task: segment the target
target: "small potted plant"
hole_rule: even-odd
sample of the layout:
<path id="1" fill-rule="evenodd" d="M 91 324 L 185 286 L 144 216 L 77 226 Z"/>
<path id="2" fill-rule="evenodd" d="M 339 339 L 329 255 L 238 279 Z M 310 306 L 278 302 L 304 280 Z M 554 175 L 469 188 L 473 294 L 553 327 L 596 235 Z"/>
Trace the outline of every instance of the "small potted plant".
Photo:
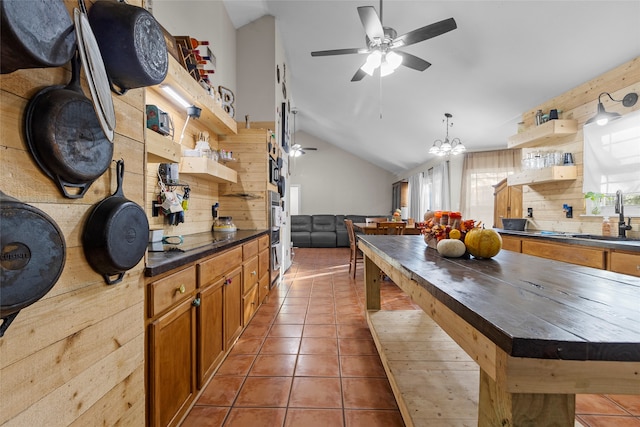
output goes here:
<path id="1" fill-rule="evenodd" d="M 588 192 L 584 194 L 585 199 L 590 200 L 591 208 L 590 212 L 594 215 L 599 215 L 601 212 L 601 208 L 603 201 L 605 197 L 605 194 L 601 193 L 592 192 Z"/>

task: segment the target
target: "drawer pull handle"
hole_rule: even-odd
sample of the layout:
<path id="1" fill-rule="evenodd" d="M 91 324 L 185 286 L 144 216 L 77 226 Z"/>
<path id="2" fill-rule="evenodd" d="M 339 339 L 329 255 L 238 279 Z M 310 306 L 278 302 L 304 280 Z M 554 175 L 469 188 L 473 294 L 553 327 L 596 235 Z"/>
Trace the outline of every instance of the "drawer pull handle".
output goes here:
<path id="1" fill-rule="evenodd" d="M 232 283 L 232 280 L 233 279 L 229 278 L 225 280 L 225 285 L 228 285 Z"/>
<path id="2" fill-rule="evenodd" d="M 200 298 L 197 298 L 192 301 L 192 306 L 197 307 L 199 307 L 201 305 L 201 301 Z"/>
<path id="3" fill-rule="evenodd" d="M 176 288 L 176 292 L 182 294 L 184 294 L 186 290 L 185 286 L 184 285 L 183 283 L 180 287 Z"/>
<path id="4" fill-rule="evenodd" d="M 257 273 L 255 270 L 250 273 L 255 276 Z"/>

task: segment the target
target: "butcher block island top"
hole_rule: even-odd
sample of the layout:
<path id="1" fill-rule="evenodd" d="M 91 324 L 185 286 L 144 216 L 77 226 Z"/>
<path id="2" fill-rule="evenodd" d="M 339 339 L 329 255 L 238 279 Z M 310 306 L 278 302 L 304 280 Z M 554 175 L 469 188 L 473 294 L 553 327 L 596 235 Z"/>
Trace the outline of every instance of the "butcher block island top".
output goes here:
<path id="1" fill-rule="evenodd" d="M 436 324 L 464 350 L 480 367 L 478 407 L 478 426 L 507 425 L 574 426 L 576 393 L 605 393 L 640 394 L 640 279 L 631 276 L 549 260 L 503 250 L 493 259 L 445 258 L 426 246 L 421 236 L 381 236 L 367 235 L 359 237 L 359 245 L 365 256 L 365 286 L 368 321 L 407 425 L 419 425 L 416 416 L 423 410 L 414 406 L 420 399 L 408 399 L 401 380 L 394 378 L 407 378 L 411 363 L 398 364 L 385 354 L 391 347 L 376 330 L 391 322 L 402 322 L 408 312 L 398 312 L 380 311 L 380 269 L 405 291 L 426 313 L 423 320 Z M 415 331 L 415 317 L 405 331 Z M 395 325 L 398 334 L 403 330 Z M 409 386 L 416 390 L 415 382 Z"/>

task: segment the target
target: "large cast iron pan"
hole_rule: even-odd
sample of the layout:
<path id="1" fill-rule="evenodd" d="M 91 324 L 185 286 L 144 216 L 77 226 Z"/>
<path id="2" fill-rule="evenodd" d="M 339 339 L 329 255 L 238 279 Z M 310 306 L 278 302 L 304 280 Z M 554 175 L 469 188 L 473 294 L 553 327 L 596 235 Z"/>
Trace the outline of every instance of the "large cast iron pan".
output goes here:
<path id="1" fill-rule="evenodd" d="M 25 113 L 25 139 L 35 161 L 47 176 L 53 180 L 67 198 L 82 198 L 91 184 L 104 173 L 111 163 L 113 152 L 113 145 L 104 134 L 92 103 L 84 94 L 80 86 L 80 57 L 77 53 L 72 63 L 72 78 L 67 86 L 52 86 L 44 88 L 30 100 Z M 69 192 L 66 188 L 75 188 L 77 192 Z"/>
<path id="2" fill-rule="evenodd" d="M 112 90 L 116 93 L 121 95 L 131 88 L 145 87 L 160 84 L 165 78 L 168 71 L 168 53 L 164 35 L 160 26 L 153 16 L 145 9 L 114 0 L 95 1 L 88 14 L 90 24 L 98 43 L 111 84 Z"/>
<path id="3" fill-rule="evenodd" d="M 57 67 L 68 63 L 75 51 L 76 45 L 76 38 L 73 24 L 62 0 L 40 0 L 36 1 L 14 0 L 0 0 L 0 13 L 1 17 L 0 28 L 0 73 L 5 74 L 20 69 L 30 68 Z"/>
<path id="4" fill-rule="evenodd" d="M 20 310 L 42 298 L 56 283 L 62 272 L 66 257 L 66 248 L 64 236 L 54 221 L 44 212 L 5 194 L 0 191 L 0 315 L 1 320 L 0 331 L 1 338 Z"/>
<path id="5" fill-rule="evenodd" d="M 94 206 L 85 224 L 82 238 L 85 255 L 89 263 L 95 271 L 102 274 L 108 285 L 119 283 L 123 278 L 126 271 L 137 265 L 147 249 L 149 226 L 145 212 L 140 206 L 124 197 L 122 186 L 124 171 L 124 160 L 119 160 L 116 167 L 117 187 L 115 193 Z"/>

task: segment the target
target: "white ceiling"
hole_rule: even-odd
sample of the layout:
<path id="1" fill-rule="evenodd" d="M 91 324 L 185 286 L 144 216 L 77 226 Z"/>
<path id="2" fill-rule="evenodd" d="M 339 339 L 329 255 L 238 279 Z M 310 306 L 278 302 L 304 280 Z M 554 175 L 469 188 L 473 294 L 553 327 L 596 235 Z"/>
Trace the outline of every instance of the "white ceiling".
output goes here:
<path id="1" fill-rule="evenodd" d="M 459 27 L 451 32 L 402 49 L 433 64 L 422 73 L 402 66 L 392 75 L 380 79 L 377 74 L 357 82 L 349 82 L 365 59 L 365 55 L 346 55 L 311 58 L 310 51 L 365 47 L 365 35 L 356 8 L 360 6 L 374 6 L 379 11 L 379 1 L 327 0 L 223 0 L 236 29 L 266 14 L 275 16 L 287 59 L 287 85 L 292 97 L 292 107 L 297 107 L 296 128 L 342 148 L 394 173 L 402 173 L 434 158 L 426 152 L 435 139 L 443 139 L 445 135 L 444 112 L 453 114 L 449 137 L 459 137 L 471 152 L 506 147 L 506 138 L 515 132 L 522 113 L 629 60 L 640 55 L 640 0 L 606 1 L 484 1 L 386 0 L 383 4 L 383 25 L 394 28 L 399 35 L 452 16 Z"/>

